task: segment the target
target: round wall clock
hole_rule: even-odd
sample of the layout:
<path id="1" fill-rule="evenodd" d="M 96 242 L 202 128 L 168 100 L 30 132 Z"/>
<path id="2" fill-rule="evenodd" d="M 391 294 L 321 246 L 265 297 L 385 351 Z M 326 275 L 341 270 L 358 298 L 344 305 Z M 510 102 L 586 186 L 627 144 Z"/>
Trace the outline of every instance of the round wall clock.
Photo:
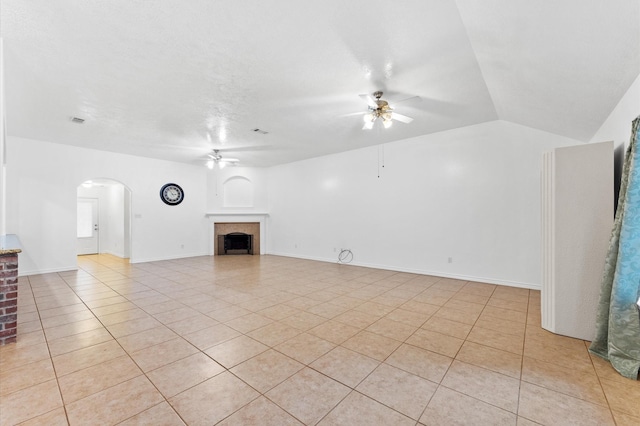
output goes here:
<path id="1" fill-rule="evenodd" d="M 183 201 L 184 197 L 184 192 L 182 188 L 178 185 L 174 183 L 168 183 L 161 187 L 160 196 L 163 202 L 169 205 L 178 205 Z"/>

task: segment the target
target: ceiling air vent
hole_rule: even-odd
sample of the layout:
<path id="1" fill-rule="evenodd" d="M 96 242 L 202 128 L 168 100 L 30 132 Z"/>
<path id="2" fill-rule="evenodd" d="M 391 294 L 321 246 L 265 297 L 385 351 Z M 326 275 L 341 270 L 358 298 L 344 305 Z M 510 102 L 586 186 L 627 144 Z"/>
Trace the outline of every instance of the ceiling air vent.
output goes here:
<path id="1" fill-rule="evenodd" d="M 71 122 L 79 124 L 83 124 L 85 121 L 86 120 L 78 117 L 72 117 L 70 118 Z"/>
<path id="2" fill-rule="evenodd" d="M 252 131 L 257 133 L 265 135 L 269 133 L 268 132 L 260 129 L 258 128 L 254 128 L 256 129 L 252 129 Z"/>

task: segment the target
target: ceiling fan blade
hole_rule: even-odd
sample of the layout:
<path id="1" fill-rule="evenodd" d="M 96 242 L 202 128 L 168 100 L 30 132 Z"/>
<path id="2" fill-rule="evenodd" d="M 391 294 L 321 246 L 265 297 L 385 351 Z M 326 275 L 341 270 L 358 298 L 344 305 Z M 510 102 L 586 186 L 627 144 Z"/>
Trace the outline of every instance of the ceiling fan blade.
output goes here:
<path id="1" fill-rule="evenodd" d="M 392 114 L 392 119 L 395 120 L 399 121 L 403 123 L 407 124 L 413 121 L 413 118 L 394 112 Z"/>
<path id="2" fill-rule="evenodd" d="M 220 162 L 227 162 L 229 163 L 238 162 L 241 160 L 234 158 L 229 158 L 225 157 L 218 160 Z"/>
<path id="3" fill-rule="evenodd" d="M 205 151 L 209 148 L 205 147 L 198 146 L 180 145 L 166 144 L 162 143 L 158 143 L 153 145 L 153 148 L 174 149 L 186 150 L 193 151 Z"/>
<path id="4" fill-rule="evenodd" d="M 369 112 L 370 111 L 360 111 L 362 112 L 357 112 L 340 115 L 339 117 L 347 117 L 363 115 Z"/>
<path id="5" fill-rule="evenodd" d="M 275 147 L 272 145 L 251 145 L 247 146 L 235 146 L 237 147 L 229 146 L 214 146 L 213 149 L 217 149 L 220 153 L 229 152 L 238 152 L 259 151 L 270 150 Z"/>
<path id="6" fill-rule="evenodd" d="M 378 108 L 378 106 L 375 100 L 371 95 L 367 94 L 362 94 L 358 96 L 363 99 L 369 106 L 375 109 L 376 108 Z"/>

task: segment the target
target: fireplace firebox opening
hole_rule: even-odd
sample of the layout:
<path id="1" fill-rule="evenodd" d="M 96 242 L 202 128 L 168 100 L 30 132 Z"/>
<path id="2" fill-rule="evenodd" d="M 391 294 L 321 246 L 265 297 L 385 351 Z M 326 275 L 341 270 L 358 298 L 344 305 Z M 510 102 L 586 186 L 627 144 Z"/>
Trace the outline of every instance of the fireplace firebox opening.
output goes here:
<path id="1" fill-rule="evenodd" d="M 253 235 L 240 232 L 234 232 L 218 236 L 218 255 L 243 254 L 253 254 Z"/>

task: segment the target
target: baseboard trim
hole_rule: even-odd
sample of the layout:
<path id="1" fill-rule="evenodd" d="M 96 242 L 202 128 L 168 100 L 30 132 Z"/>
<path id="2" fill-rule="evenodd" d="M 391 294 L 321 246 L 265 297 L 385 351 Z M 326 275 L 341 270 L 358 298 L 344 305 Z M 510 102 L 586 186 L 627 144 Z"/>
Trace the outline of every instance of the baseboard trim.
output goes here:
<path id="1" fill-rule="evenodd" d="M 100 253 L 101 254 L 107 254 L 124 259 L 128 259 L 124 256 L 124 253 L 119 252 L 115 252 L 108 250 L 106 250 Z"/>
<path id="2" fill-rule="evenodd" d="M 351 262 L 344 265 L 349 265 L 401 272 L 423 275 L 428 275 L 440 277 L 491 284 L 502 285 L 512 287 L 523 288 L 535 290 L 541 290 L 541 284 L 528 283 L 497 278 L 492 278 L 469 275 L 451 273 L 439 271 L 400 267 L 362 262 Z M 312 256 L 307 256 L 296 254 L 280 252 L 269 252 L 268 255 L 288 257 L 332 263 L 337 263 L 337 260 Z"/>
<path id="3" fill-rule="evenodd" d="M 212 256 L 207 252 L 203 252 L 201 253 L 193 253 L 181 255 L 167 256 L 163 257 L 151 258 L 141 258 L 143 259 L 135 258 L 130 258 L 129 260 L 131 264 L 139 263 L 154 262 L 172 260 L 194 257 L 208 256 Z"/>
<path id="4" fill-rule="evenodd" d="M 18 277 L 24 277 L 32 275 L 37 275 L 53 273 L 61 272 L 65 272 L 78 270 L 77 264 L 75 265 L 66 267 L 54 268 L 43 269 L 31 270 L 23 271 L 25 270 L 20 270 L 20 264 L 18 270 Z"/>

